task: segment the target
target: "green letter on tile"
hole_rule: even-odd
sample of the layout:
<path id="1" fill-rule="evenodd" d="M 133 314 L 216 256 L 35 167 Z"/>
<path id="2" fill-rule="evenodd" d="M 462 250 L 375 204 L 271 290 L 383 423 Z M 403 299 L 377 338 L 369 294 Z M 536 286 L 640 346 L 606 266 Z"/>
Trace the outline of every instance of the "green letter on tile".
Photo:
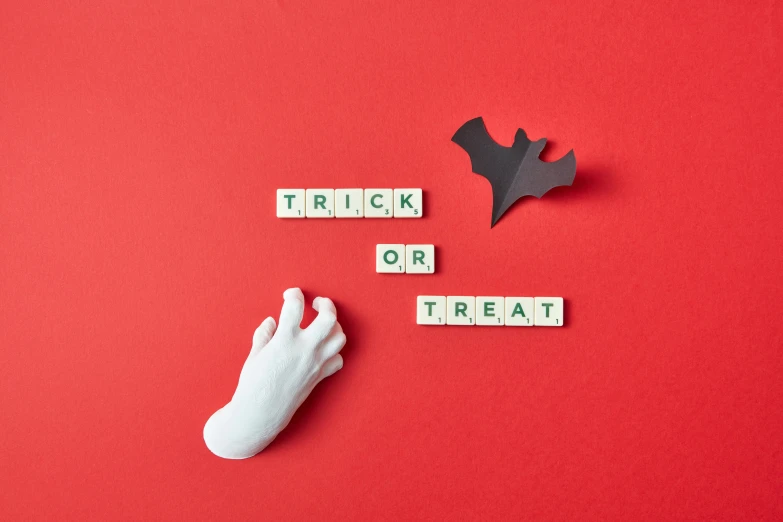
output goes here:
<path id="1" fill-rule="evenodd" d="M 396 251 L 392 250 L 388 250 L 384 253 L 383 257 L 384 261 L 385 262 L 390 265 L 392 265 L 396 264 L 399 258 L 399 257 Z M 388 254 L 393 254 L 394 257 L 392 261 L 389 261 L 388 256 Z"/>

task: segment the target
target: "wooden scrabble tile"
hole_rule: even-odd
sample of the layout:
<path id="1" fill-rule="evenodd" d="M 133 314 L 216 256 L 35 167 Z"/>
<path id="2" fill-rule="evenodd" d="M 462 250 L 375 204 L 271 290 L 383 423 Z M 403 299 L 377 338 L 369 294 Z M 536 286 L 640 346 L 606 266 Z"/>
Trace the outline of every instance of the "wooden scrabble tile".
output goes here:
<path id="1" fill-rule="evenodd" d="M 534 326 L 534 298 L 530 297 L 505 297 L 505 326 Z"/>
<path id="2" fill-rule="evenodd" d="M 476 325 L 497 326 L 503 326 L 505 321 L 504 314 L 504 297 L 495 297 L 477 296 L 475 305 Z"/>
<path id="3" fill-rule="evenodd" d="M 276 214 L 278 218 L 305 218 L 305 189 L 277 189 L 276 206 Z"/>
<path id="4" fill-rule="evenodd" d="M 401 244 L 376 244 L 376 273 L 394 273 L 401 274 L 405 272 L 405 245 Z"/>
<path id="5" fill-rule="evenodd" d="M 395 218 L 418 218 L 422 217 L 423 209 L 422 189 L 418 188 L 413 188 L 409 189 L 394 189 L 393 193 L 394 201 L 394 207 L 393 214 Z"/>
<path id="6" fill-rule="evenodd" d="M 417 296 L 417 324 L 424 325 L 446 325 L 446 296 Z"/>
<path id="7" fill-rule="evenodd" d="M 447 296 L 447 303 L 446 320 L 448 325 L 475 325 L 475 296 Z"/>
<path id="8" fill-rule="evenodd" d="M 413 274 L 432 274 L 435 270 L 435 252 L 434 245 L 406 245 L 406 273 Z"/>
<path id="9" fill-rule="evenodd" d="M 364 190 L 360 188 L 356 189 L 335 189 L 335 216 L 338 218 L 360 218 L 364 217 Z"/>
<path id="10" fill-rule="evenodd" d="M 335 218 L 334 207 L 334 189 L 306 189 L 306 218 Z"/>
<path id="11" fill-rule="evenodd" d="M 393 218 L 393 189 L 364 189 L 364 214 L 366 218 Z"/>
<path id="12" fill-rule="evenodd" d="M 535 297 L 535 326 L 563 326 L 563 298 L 559 297 Z"/>

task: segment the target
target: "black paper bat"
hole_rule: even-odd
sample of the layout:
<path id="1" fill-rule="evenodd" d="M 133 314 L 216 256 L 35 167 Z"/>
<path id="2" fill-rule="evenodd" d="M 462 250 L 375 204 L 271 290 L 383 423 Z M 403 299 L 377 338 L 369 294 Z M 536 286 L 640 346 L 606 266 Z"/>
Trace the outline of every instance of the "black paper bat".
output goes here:
<path id="1" fill-rule="evenodd" d="M 482 118 L 478 117 L 467 122 L 453 135 L 452 140 L 466 151 L 471 159 L 472 171 L 486 178 L 491 184 L 493 197 L 491 229 L 511 205 L 523 196 L 530 195 L 540 198 L 553 187 L 572 185 L 576 171 L 576 161 L 573 149 L 560 159 L 553 162 L 543 162 L 538 158 L 546 143 L 546 138 L 531 142 L 522 128 L 518 129 L 513 144 L 510 148 L 499 145 L 489 136 Z"/>

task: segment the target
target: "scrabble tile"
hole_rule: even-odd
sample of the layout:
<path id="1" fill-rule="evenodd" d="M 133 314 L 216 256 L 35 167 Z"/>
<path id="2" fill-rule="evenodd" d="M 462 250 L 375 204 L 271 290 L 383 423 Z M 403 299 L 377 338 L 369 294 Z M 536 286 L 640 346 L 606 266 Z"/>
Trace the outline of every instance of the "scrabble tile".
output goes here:
<path id="1" fill-rule="evenodd" d="M 362 188 L 356 189 L 335 189 L 335 216 L 338 218 L 360 218 L 364 217 L 364 192 Z"/>
<path id="2" fill-rule="evenodd" d="M 393 218 L 393 189 L 364 189 L 364 215 L 368 218 Z"/>
<path id="3" fill-rule="evenodd" d="M 559 297 L 535 297 L 535 326 L 563 326 L 563 298 Z"/>
<path id="4" fill-rule="evenodd" d="M 446 296 L 417 296 L 417 324 L 424 325 L 446 325 Z"/>
<path id="5" fill-rule="evenodd" d="M 334 218 L 334 189 L 306 189 L 306 218 Z"/>
<path id="6" fill-rule="evenodd" d="M 277 189 L 277 197 L 276 214 L 278 218 L 305 218 L 305 189 Z"/>
<path id="7" fill-rule="evenodd" d="M 376 244 L 376 273 L 396 273 L 401 274 L 405 272 L 405 245 L 401 244 Z"/>
<path id="8" fill-rule="evenodd" d="M 448 325 L 475 325 L 475 296 L 447 296 L 447 305 L 446 320 Z"/>
<path id="9" fill-rule="evenodd" d="M 435 252 L 434 245 L 406 245 L 406 273 L 413 274 L 432 274 L 435 270 Z"/>
<path id="10" fill-rule="evenodd" d="M 422 188 L 412 188 L 410 189 L 394 189 L 394 208 L 393 213 L 395 218 L 418 218 L 422 217 L 423 209 Z"/>
<path id="11" fill-rule="evenodd" d="M 504 326 L 504 297 L 492 297 L 480 296 L 476 298 L 476 324 L 490 326 Z"/>
<path id="12" fill-rule="evenodd" d="M 534 298 L 530 297 L 505 297 L 505 326 L 534 326 Z"/>

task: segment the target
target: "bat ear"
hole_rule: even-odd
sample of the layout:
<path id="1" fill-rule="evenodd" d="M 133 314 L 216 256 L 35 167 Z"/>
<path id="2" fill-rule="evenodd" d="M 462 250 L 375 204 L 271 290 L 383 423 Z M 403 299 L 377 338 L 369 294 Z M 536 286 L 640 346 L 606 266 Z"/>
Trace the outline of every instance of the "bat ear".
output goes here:
<path id="1" fill-rule="evenodd" d="M 525 141 L 529 142 L 529 139 L 524 129 L 519 128 L 516 133 L 515 136 L 515 142 L 525 142 Z"/>
<path id="2" fill-rule="evenodd" d="M 547 141 L 546 138 L 543 138 L 538 140 L 530 142 L 528 153 L 536 157 L 542 152 L 544 148 Z"/>

